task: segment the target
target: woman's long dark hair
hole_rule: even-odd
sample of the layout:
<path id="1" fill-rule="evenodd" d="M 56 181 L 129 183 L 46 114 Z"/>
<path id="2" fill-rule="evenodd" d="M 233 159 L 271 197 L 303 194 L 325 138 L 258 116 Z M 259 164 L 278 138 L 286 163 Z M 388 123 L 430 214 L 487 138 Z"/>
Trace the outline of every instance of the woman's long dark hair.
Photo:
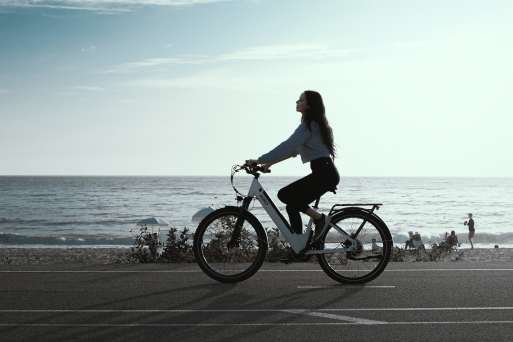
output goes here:
<path id="1" fill-rule="evenodd" d="M 302 122 L 305 122 L 309 130 L 311 131 L 311 125 L 312 121 L 317 123 L 324 143 L 328 149 L 331 156 L 334 161 L 336 154 L 333 132 L 329 124 L 325 114 L 325 109 L 321 95 L 315 91 L 308 90 L 304 91 L 308 108 L 305 114 L 302 118 Z"/>

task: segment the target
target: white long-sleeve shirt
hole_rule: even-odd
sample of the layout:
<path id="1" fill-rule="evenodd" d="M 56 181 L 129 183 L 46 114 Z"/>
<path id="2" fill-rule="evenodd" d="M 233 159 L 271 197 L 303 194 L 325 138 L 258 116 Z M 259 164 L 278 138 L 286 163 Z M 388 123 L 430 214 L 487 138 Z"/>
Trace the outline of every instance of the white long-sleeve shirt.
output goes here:
<path id="1" fill-rule="evenodd" d="M 298 127 L 292 135 L 286 140 L 269 152 L 259 157 L 259 161 L 263 164 L 276 161 L 286 157 L 295 157 L 300 153 L 303 164 L 321 157 L 330 156 L 329 151 L 322 139 L 321 133 L 316 122 L 311 122 L 311 133 L 306 125 L 303 121 Z"/>

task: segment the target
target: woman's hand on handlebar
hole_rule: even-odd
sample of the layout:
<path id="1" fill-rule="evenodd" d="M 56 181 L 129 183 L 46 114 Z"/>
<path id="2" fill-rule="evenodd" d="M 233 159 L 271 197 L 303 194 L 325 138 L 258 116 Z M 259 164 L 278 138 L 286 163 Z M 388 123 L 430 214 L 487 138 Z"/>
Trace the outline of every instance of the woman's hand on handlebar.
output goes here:
<path id="1" fill-rule="evenodd" d="M 256 168 L 257 171 L 261 171 L 265 173 L 269 173 L 271 172 L 269 168 L 273 163 L 264 164 L 260 167 L 257 167 L 258 164 L 261 164 L 259 160 L 258 159 L 256 160 L 250 159 L 245 161 L 245 165 L 250 167 L 252 168 Z"/>
<path id="2" fill-rule="evenodd" d="M 249 159 L 250 160 L 246 160 L 246 165 L 251 166 L 249 167 L 253 167 L 261 163 L 259 162 L 258 158 L 257 160 Z"/>

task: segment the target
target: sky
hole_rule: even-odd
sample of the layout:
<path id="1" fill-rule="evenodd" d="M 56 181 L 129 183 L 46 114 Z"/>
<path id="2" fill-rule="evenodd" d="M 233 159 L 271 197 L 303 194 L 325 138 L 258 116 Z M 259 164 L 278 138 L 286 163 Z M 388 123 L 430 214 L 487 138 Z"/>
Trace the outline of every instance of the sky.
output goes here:
<path id="1" fill-rule="evenodd" d="M 511 156 L 513 116 L 513 4 L 510 0 L 416 1 L 343 0 L 327 1 L 280 0 L 60 0 L 0 0 L 0 175 L 211 175 L 228 176 L 232 165 L 261 156 L 289 137 L 300 123 L 300 113 L 295 112 L 295 102 L 305 89 L 321 92 L 337 146 L 336 164 L 342 176 L 389 177 L 512 177 L 513 163 Z M 310 171 L 297 157 L 271 167 L 275 176 L 301 176 Z"/>

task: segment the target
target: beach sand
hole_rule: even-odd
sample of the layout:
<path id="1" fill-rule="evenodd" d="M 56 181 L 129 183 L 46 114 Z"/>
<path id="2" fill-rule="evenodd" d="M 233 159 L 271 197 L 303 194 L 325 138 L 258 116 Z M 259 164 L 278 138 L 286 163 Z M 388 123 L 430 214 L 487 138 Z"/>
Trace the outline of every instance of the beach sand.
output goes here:
<path id="1" fill-rule="evenodd" d="M 131 248 L 0 248 L 0 264 L 23 265 L 34 265 L 71 264 L 92 265 L 97 264 L 114 263 L 120 260 L 119 255 L 127 255 Z"/>
<path id="2" fill-rule="evenodd" d="M 444 254 L 444 256 L 439 262 L 455 262 L 459 261 L 466 262 L 509 262 L 513 261 L 513 248 L 497 248 L 499 249 L 491 248 L 477 248 L 473 249 L 460 249 L 456 251 L 449 254 Z M 413 261 L 408 258 L 410 254 L 406 254 L 407 261 Z"/>
<path id="3" fill-rule="evenodd" d="M 120 262 L 120 257 L 127 256 L 131 248 L 0 248 L 0 264 L 5 265 L 29 265 L 78 264 L 82 265 L 109 264 Z M 507 248 L 500 249 L 486 248 L 477 248 L 473 250 L 467 249 L 462 249 L 447 256 L 441 262 L 513 262 L 513 249 Z M 462 253 L 464 254 L 458 260 L 454 260 Z"/>

